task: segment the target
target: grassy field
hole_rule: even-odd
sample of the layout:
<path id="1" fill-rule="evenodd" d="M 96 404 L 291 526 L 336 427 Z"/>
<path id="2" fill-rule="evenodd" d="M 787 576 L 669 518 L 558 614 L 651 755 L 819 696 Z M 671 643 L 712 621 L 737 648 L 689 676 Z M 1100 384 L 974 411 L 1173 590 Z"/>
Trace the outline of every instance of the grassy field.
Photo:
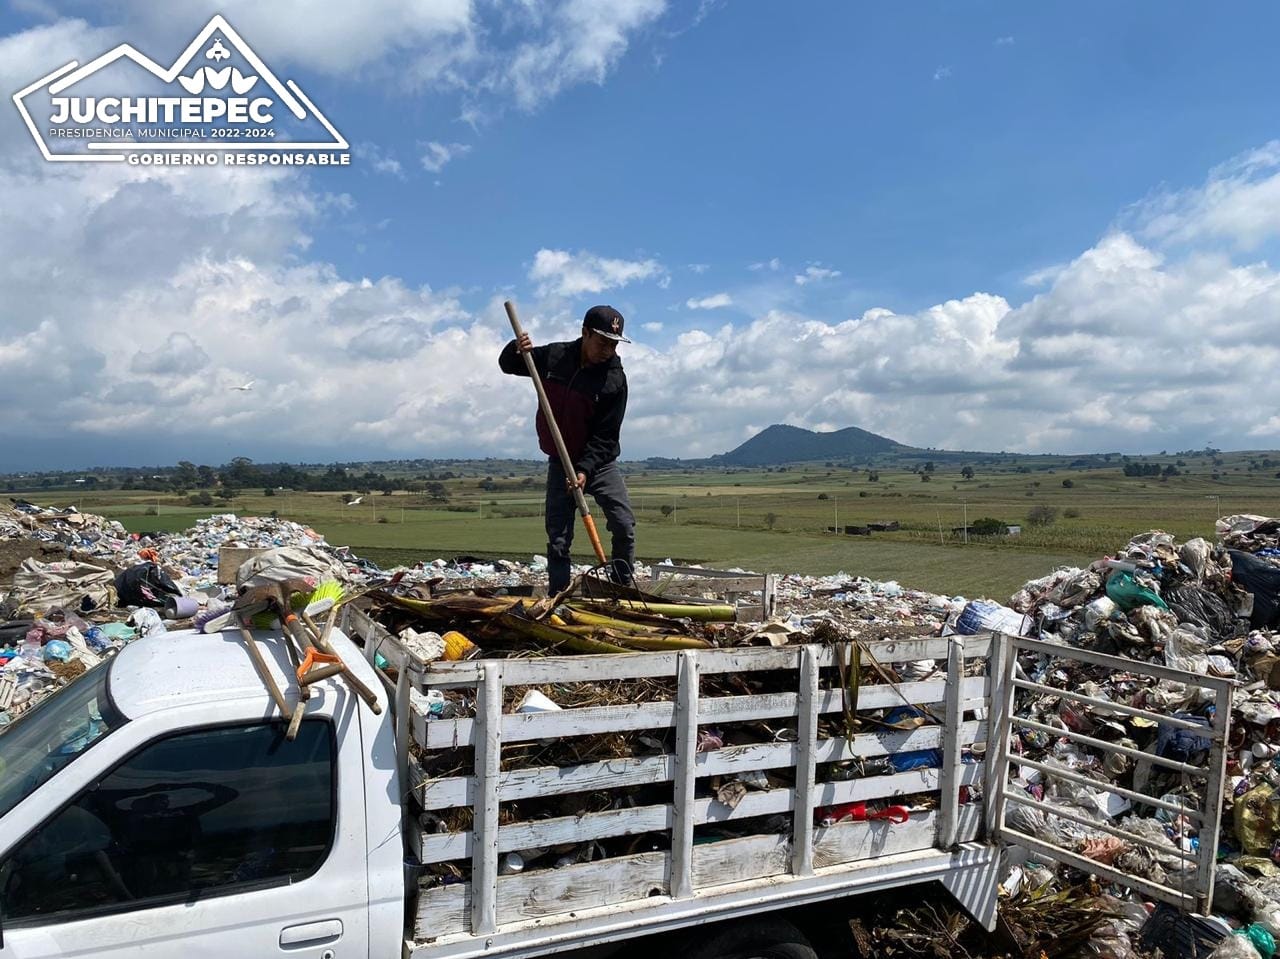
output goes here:
<path id="1" fill-rule="evenodd" d="M 639 557 L 646 561 L 672 559 L 721 567 L 822 574 L 842 571 L 938 592 L 1005 598 L 1024 582 L 1063 564 L 1083 564 L 1119 549 L 1136 533 L 1159 527 L 1182 539 L 1213 535 L 1214 517 L 1234 513 L 1280 514 L 1280 478 L 1258 465 L 1261 454 L 1221 454 L 1216 464 L 1208 459 L 1183 461 L 1182 476 L 1124 477 L 1119 462 L 1105 469 L 1066 469 L 1060 460 L 1026 471 L 976 468 L 970 480 L 949 464 L 927 474 L 882 468 L 873 482 L 865 469 L 818 467 L 758 470 L 661 472 L 633 471 L 628 480 L 638 518 Z M 447 480 L 448 504 L 431 501 L 425 494 L 366 494 L 357 506 L 344 505 L 341 494 L 250 490 L 212 508 L 187 505 L 187 497 L 140 492 L 50 493 L 37 501 L 104 513 L 134 531 L 182 530 L 213 511 L 255 515 L 273 513 L 311 526 L 331 541 L 384 564 L 465 554 L 525 559 L 546 549 L 541 517 L 541 470 L 531 464 L 496 476 Z M 964 526 L 985 517 L 1023 526 L 1018 536 L 964 539 Z M 831 533 L 828 528 L 898 521 L 900 530 L 863 536 Z M 574 549 L 586 562 L 590 548 L 581 534 Z M 1027 520 L 1034 510 L 1050 521 L 1036 526 Z M 1148 462 L 1173 463 L 1174 457 L 1151 457 Z"/>

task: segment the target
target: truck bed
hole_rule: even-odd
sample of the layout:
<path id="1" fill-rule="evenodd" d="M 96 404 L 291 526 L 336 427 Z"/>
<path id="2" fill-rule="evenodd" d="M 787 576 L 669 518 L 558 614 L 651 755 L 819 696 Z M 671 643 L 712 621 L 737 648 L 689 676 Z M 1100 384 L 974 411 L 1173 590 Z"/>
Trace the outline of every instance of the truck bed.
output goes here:
<path id="1" fill-rule="evenodd" d="M 447 872 L 454 881 L 425 878 L 412 907 L 404 954 L 416 957 L 518 956 L 603 942 L 718 919 L 935 879 L 942 880 L 988 928 L 994 922 L 996 853 L 985 841 L 983 790 L 987 767 L 968 747 L 987 740 L 990 635 L 831 645 L 419 663 L 373 621 L 350 623 L 399 670 L 398 727 L 411 802 L 406 805 L 410 841 L 429 874 Z M 578 684 L 612 684 L 615 690 L 645 680 L 663 685 L 640 702 L 523 713 L 509 711 L 523 689 L 534 686 L 554 698 Z M 604 760 L 532 767 L 512 762 L 512 746 L 604 734 L 635 748 Z M 570 846 L 604 839 L 615 851 L 610 857 L 501 876 L 500 857 L 512 851 Z M 882 821 L 815 825 L 827 807 L 860 801 L 885 802 L 909 795 L 918 809 L 905 824 Z M 863 666 L 939 659 L 942 671 L 922 682 L 847 683 L 859 655 Z M 581 814 L 521 820 L 509 803 L 549 796 L 591 797 Z M 924 768 L 847 778 L 848 762 L 937 749 Z M 871 722 L 847 737 L 845 716 L 874 717 L 908 704 L 926 709 L 918 728 L 895 729 Z M 426 692 L 434 688 L 465 696 L 471 714 L 451 719 L 431 715 Z M 739 674 L 763 675 L 777 692 L 748 695 L 710 695 Z M 718 794 L 711 786 L 760 769 L 771 773 L 767 788 Z M 699 731 L 748 730 L 759 742 L 699 746 Z M 647 848 L 617 855 L 621 837 L 640 837 Z M 746 826 L 746 834 L 727 839 L 714 833 L 722 825 Z M 461 767 L 455 775 L 427 775 L 424 768 Z M 421 828 L 424 811 L 435 828 Z"/>

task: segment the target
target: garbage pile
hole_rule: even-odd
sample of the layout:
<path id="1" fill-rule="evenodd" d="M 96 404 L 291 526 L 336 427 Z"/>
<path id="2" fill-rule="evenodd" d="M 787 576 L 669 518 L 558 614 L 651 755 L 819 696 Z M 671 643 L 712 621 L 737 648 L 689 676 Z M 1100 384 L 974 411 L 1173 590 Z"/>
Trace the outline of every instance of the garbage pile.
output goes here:
<path id="1" fill-rule="evenodd" d="M 1027 583 L 1007 603 L 943 596 L 847 575 L 778 577 L 778 615 L 767 623 L 739 623 L 722 601 L 681 601 L 595 582 L 586 566 L 574 595 L 538 601 L 532 587 L 546 583 L 545 558 L 526 564 L 466 557 L 430 560 L 385 572 L 297 523 L 266 517 L 213 516 L 180 533 L 136 536 L 102 517 L 19 502 L 0 516 L 0 544 L 50 544 L 67 550 L 65 560 L 24 559 L 0 605 L 0 727 L 133 638 L 187 624 L 231 601 L 234 590 L 216 582 L 221 547 L 272 550 L 243 570 L 250 576 L 272 563 L 286 563 L 357 589 L 364 609 L 426 659 L 849 642 L 995 630 L 1233 682 L 1214 905 L 1224 921 L 1198 934 L 1207 954 L 1270 959 L 1267 936 L 1280 936 L 1280 520 L 1242 514 L 1218 521 L 1215 543 L 1149 530 L 1087 568 L 1062 569 Z M 1202 783 L 1143 758 L 1202 764 L 1209 749 L 1213 699 L 1193 683 L 1116 672 L 1065 658 L 1024 651 L 1015 675 L 1043 688 L 1020 693 L 1016 714 L 1040 726 L 1015 728 L 1011 790 L 1069 813 L 1069 819 L 1010 802 L 1008 823 L 1096 862 L 1174 889 L 1188 887 L 1208 805 Z M 511 712 L 674 700 L 673 683 L 655 680 L 616 686 L 513 690 Z M 581 736 L 504 755 L 504 765 L 562 765 L 669 750 L 669 742 L 644 743 L 642 730 L 624 740 Z M 1161 910 L 1146 902 L 1147 923 L 1130 907 L 1142 901 L 1113 883 L 1103 883 L 1124 914 L 1105 929 L 1098 955 L 1131 956 L 1155 935 Z M 1080 872 L 1030 855 L 1008 876 L 1007 892 L 1075 889 Z M 905 754 L 820 772 L 826 779 L 879 774 L 938 763 L 936 756 Z M 708 746 L 784 740 L 796 732 L 780 722 L 767 728 L 703 727 Z M 718 677 L 706 696 L 794 692 L 763 673 Z M 917 681 L 935 674 L 941 662 L 905 663 L 886 673 L 864 662 L 853 683 Z M 910 796 L 836 813 L 861 819 L 912 815 L 930 801 Z M 474 714 L 464 691 L 446 690 L 428 696 L 431 715 L 449 718 Z M 763 771 L 712 784 L 728 798 L 785 784 Z M 878 714 L 875 728 L 909 729 L 930 719 L 919 710 Z M 506 813 L 524 818 L 567 813 L 528 801 Z M 851 732 L 838 718 L 824 717 L 821 735 L 831 739 Z M 1091 785 L 1111 784 L 1159 800 L 1151 805 Z M 1132 709 L 1177 719 L 1177 729 L 1132 713 Z M 1123 747 L 1119 752 L 1095 748 L 1087 739 Z M 439 824 L 450 831 L 468 828 L 459 820 Z M 457 770 L 428 768 L 431 775 L 453 775 Z"/>
<path id="2" fill-rule="evenodd" d="M 1005 818 L 1011 827 L 1097 863 L 1172 889 L 1192 889 L 1209 803 L 1204 780 L 1161 762 L 1204 767 L 1210 757 L 1214 696 L 1194 680 L 1215 676 L 1231 682 L 1231 725 L 1226 751 L 1214 901 L 1218 925 L 1199 929 L 1195 954 L 1270 959 L 1280 932 L 1280 582 L 1280 520 L 1238 514 L 1217 521 L 1217 545 L 1198 538 L 1182 543 L 1159 529 L 1135 536 L 1122 551 L 1083 568 L 1065 568 L 1023 585 L 1006 606 L 968 603 L 965 612 L 983 625 L 1002 620 L 1006 631 L 1077 649 L 1116 655 L 1181 671 L 1185 681 L 1112 671 L 1073 659 L 1024 650 L 1017 664 L 1017 677 L 1041 687 L 1019 693 L 1014 715 L 1032 725 L 1015 724 L 1010 789 L 1034 800 L 1031 804 L 1010 802 Z M 1070 872 L 1031 855 L 1011 879 L 1030 888 L 1063 883 Z M 1116 927 L 1109 951 L 1118 956 L 1130 955 L 1153 935 L 1150 928 Z M 1152 804 L 1101 788 L 1103 784 L 1156 799 Z M 1178 721 L 1177 727 L 1149 719 L 1151 713 Z"/>

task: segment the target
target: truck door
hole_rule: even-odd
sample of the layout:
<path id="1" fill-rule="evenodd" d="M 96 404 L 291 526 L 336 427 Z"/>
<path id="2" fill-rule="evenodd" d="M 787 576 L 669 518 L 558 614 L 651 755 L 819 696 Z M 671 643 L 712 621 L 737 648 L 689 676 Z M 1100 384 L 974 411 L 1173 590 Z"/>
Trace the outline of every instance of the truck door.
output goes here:
<path id="1" fill-rule="evenodd" d="M 288 956 L 339 959 L 368 955 L 368 892 L 365 866 L 364 811 L 358 730 L 343 736 L 341 726 L 354 720 L 349 710 L 343 717 L 306 719 L 294 741 L 286 741 L 280 722 L 222 724 L 151 738 L 51 813 L 8 852 L 0 866 L 0 959 L 65 956 L 124 957 Z M 340 752 L 354 750 L 355 767 L 344 766 Z M 343 768 L 354 768 L 355 775 L 339 776 Z"/>

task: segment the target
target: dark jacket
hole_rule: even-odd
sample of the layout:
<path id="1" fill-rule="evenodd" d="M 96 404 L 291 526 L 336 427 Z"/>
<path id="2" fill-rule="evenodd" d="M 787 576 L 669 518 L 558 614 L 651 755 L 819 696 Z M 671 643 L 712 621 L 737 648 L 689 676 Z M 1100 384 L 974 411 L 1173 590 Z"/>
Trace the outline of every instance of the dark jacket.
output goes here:
<path id="1" fill-rule="evenodd" d="M 582 340 L 535 346 L 531 354 L 546 391 L 553 414 L 576 470 L 590 477 L 599 468 L 617 459 L 620 454 L 619 438 L 627 401 L 627 380 L 620 360 L 616 355 L 606 362 L 585 367 L 580 365 Z M 528 376 L 526 364 L 513 339 L 500 354 L 499 365 L 504 373 Z M 549 428 L 540 408 L 535 420 L 541 450 L 554 459 L 558 454 Z"/>

